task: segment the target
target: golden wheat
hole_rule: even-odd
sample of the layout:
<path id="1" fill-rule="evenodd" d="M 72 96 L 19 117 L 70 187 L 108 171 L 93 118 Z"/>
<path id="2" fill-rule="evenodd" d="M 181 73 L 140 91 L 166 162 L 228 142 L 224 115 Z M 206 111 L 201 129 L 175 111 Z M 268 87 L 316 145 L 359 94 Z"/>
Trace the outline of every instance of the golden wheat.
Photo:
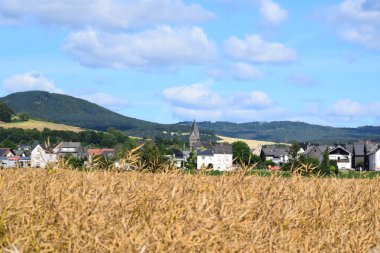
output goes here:
<path id="1" fill-rule="evenodd" d="M 0 172 L 0 249 L 5 252 L 378 252 L 380 241 L 380 222 L 379 218 L 380 206 L 380 179 L 366 180 L 352 180 L 326 179 L 294 177 L 287 179 L 277 177 L 265 178 L 250 176 L 245 177 L 238 173 L 225 176 L 186 175 L 177 173 L 97 172 L 79 172 L 67 170 L 6 170 Z"/>

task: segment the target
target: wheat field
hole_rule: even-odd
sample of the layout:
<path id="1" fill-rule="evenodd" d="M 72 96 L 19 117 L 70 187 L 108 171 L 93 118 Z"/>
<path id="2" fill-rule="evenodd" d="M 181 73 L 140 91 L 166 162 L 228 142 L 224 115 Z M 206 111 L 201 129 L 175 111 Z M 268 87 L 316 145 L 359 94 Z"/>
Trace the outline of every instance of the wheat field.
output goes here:
<path id="1" fill-rule="evenodd" d="M 304 178 L 299 177 L 283 178 L 277 177 L 265 178 L 236 174 L 221 176 L 189 175 L 176 173 L 96 172 L 79 172 L 68 170 L 2 170 L 0 174 L 0 246 L 3 252 L 372 252 L 380 252 L 380 179 L 369 180 Z"/>

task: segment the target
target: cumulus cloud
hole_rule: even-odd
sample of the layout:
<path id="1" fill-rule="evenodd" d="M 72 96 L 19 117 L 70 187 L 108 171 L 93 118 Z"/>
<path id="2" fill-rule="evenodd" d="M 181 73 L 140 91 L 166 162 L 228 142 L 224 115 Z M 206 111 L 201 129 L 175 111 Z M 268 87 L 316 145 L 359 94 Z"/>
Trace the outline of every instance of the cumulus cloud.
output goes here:
<path id="1" fill-rule="evenodd" d="M 264 22 L 268 24 L 275 25 L 277 25 L 281 23 L 287 18 L 288 14 L 286 10 L 282 8 L 279 4 L 271 0 L 260 0 L 259 2 L 260 6 L 259 10 Z"/>
<path id="2" fill-rule="evenodd" d="M 88 30 L 71 33 L 65 42 L 63 47 L 66 52 L 83 65 L 93 67 L 101 67 L 123 69 L 133 68 L 140 69 L 146 69 L 155 68 L 162 69 L 175 68 L 179 65 L 184 64 L 206 64 L 211 62 L 217 57 L 217 50 L 214 42 L 210 40 L 204 32 L 202 28 L 196 27 L 175 29 L 168 26 L 161 26 L 157 28 L 133 34 L 121 33 L 113 34 L 101 32 L 93 30 Z"/>
<path id="3" fill-rule="evenodd" d="M 37 72 L 28 72 L 26 73 L 12 76 L 8 78 L 3 81 L 2 86 L 3 90 L 8 93 L 27 91 L 34 90 L 41 90 L 56 93 L 63 93 L 63 91 L 54 84 L 54 82 L 45 77 L 44 74 Z"/>
<path id="4" fill-rule="evenodd" d="M 187 120 L 192 118 L 196 118 L 199 120 L 225 120 L 240 121 L 263 120 L 267 120 L 275 116 L 280 117 L 285 110 L 273 104 L 269 97 L 264 92 L 258 91 L 252 91 L 246 94 L 233 94 L 226 96 L 224 96 L 215 91 L 209 83 L 199 83 L 186 86 L 181 86 L 169 88 L 163 91 L 163 98 L 168 103 L 173 114 L 178 118 L 182 120 Z"/>
<path id="5" fill-rule="evenodd" d="M 203 21 L 213 17 L 215 15 L 196 4 L 187 4 L 180 0 L 125 0 L 121 1 L 117 0 L 95 0 L 91 1 L 85 0 L 67 0 L 63 1 L 59 0 L 28 0 L 27 4 L 24 0 L 2 0 L 0 3 L 0 15 L 7 19 L 29 22 L 33 20 L 43 24 L 55 25 L 74 28 L 83 28 L 88 26 L 101 28 L 126 29 L 164 23 L 169 24 L 185 24 Z"/>
<path id="6" fill-rule="evenodd" d="M 244 61 L 260 63 L 279 63 L 292 61 L 297 58 L 297 54 L 295 50 L 287 47 L 280 43 L 267 42 L 262 39 L 260 35 L 250 35 L 242 39 L 236 37 L 232 37 L 227 40 L 224 44 L 224 48 L 227 54 L 231 57 L 237 60 Z"/>
<path id="7" fill-rule="evenodd" d="M 325 15 L 327 19 L 336 29 L 341 38 L 350 42 L 361 45 L 374 50 L 380 50 L 380 14 L 379 1 L 375 0 L 344 0 L 338 5 L 331 8 Z"/>
<path id="8" fill-rule="evenodd" d="M 102 92 L 97 92 L 97 93 L 82 95 L 80 98 L 102 106 L 108 108 L 112 109 L 129 106 L 130 103 L 129 103 L 128 99 L 114 96 L 110 94 Z"/>

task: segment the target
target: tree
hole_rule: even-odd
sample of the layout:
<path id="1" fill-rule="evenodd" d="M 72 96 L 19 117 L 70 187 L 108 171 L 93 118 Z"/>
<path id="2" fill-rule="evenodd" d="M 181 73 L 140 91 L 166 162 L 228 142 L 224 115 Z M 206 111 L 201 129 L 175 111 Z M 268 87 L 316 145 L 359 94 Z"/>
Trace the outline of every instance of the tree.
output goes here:
<path id="1" fill-rule="evenodd" d="M 195 170 L 197 167 L 197 156 L 195 152 L 196 151 L 192 151 L 190 154 L 190 155 L 186 162 L 185 167 L 190 170 Z"/>
<path id="2" fill-rule="evenodd" d="M 328 149 L 326 149 L 323 155 L 323 159 L 320 166 L 321 172 L 325 175 L 331 174 L 330 173 L 330 164 L 329 153 Z"/>
<path id="3" fill-rule="evenodd" d="M 18 116 L 21 122 L 22 121 L 27 121 L 31 118 L 30 117 L 28 113 L 22 113 L 18 115 Z"/>
<path id="4" fill-rule="evenodd" d="M 6 148 L 15 149 L 17 148 L 16 144 L 15 144 L 11 141 L 7 139 L 8 140 L 5 140 L 0 144 L 2 148 Z"/>
<path id="5" fill-rule="evenodd" d="M 15 113 L 14 112 L 9 106 L 4 103 L 0 103 L 0 121 L 7 122 L 11 122 L 12 118 L 12 117 Z"/>
<path id="6" fill-rule="evenodd" d="M 290 147 L 289 150 L 289 154 L 291 159 L 296 160 L 298 159 L 299 154 L 298 154 L 301 148 L 300 144 L 297 142 L 293 142 Z"/>
<path id="7" fill-rule="evenodd" d="M 249 147 L 245 142 L 241 141 L 237 141 L 232 144 L 233 152 L 233 158 L 235 162 L 235 163 L 239 163 L 248 164 L 250 161 L 251 155 L 251 151 Z"/>

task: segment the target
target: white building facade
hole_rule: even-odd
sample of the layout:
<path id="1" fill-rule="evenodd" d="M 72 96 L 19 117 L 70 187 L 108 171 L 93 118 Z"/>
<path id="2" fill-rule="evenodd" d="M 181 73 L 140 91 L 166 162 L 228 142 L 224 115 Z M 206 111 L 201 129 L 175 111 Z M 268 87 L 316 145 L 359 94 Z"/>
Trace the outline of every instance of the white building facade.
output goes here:
<path id="1" fill-rule="evenodd" d="M 211 165 L 213 169 L 213 170 L 222 171 L 227 171 L 232 169 L 233 165 L 233 158 L 232 147 L 231 145 L 223 144 L 219 144 L 214 147 L 214 150 L 212 150 L 198 151 L 197 156 L 197 169 L 199 170 L 203 168 L 207 168 Z"/>
<path id="2" fill-rule="evenodd" d="M 49 164 L 54 163 L 56 163 L 58 160 L 57 155 L 52 153 L 47 152 L 41 145 L 38 145 L 32 150 L 31 155 L 31 167 L 34 168 L 46 168 Z"/>
<path id="3" fill-rule="evenodd" d="M 380 149 L 378 149 L 378 150 L 370 154 L 369 154 L 368 158 L 369 162 L 369 170 L 376 171 L 380 171 Z"/>
<path id="4" fill-rule="evenodd" d="M 340 146 L 338 146 L 330 151 L 329 154 L 329 159 L 333 161 L 337 161 L 338 169 L 340 170 L 351 169 L 352 167 L 352 153 L 351 153 L 342 147 Z"/>

